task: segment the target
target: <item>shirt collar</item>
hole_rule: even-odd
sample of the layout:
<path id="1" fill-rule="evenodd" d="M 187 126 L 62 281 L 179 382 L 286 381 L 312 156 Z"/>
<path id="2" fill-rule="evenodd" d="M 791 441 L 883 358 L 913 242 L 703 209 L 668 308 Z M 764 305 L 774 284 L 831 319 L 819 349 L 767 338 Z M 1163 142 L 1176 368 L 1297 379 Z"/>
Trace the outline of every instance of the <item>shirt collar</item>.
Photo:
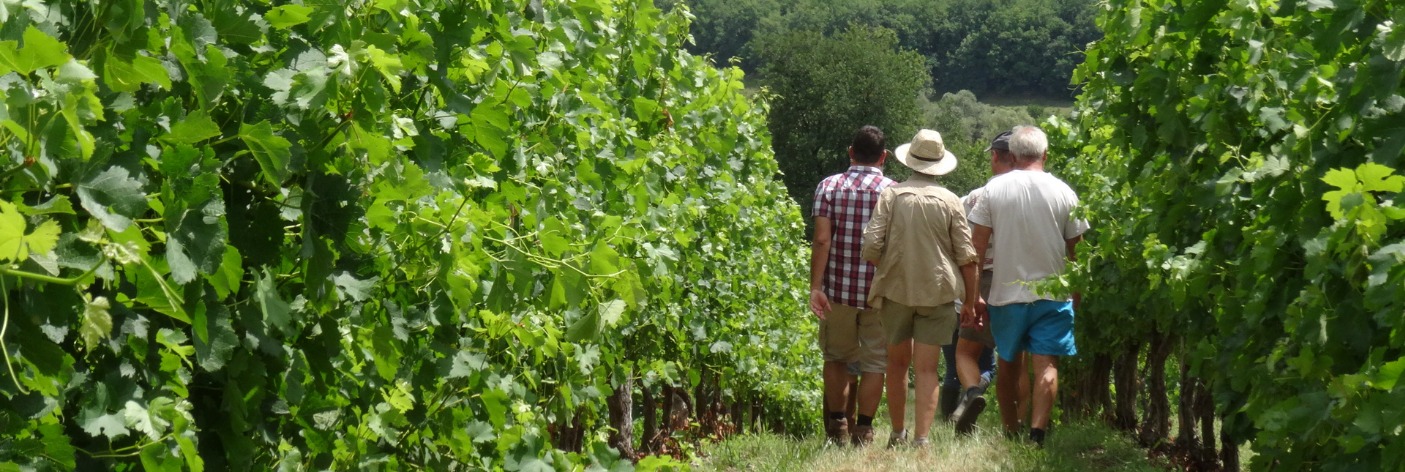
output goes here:
<path id="1" fill-rule="evenodd" d="M 875 174 L 882 175 L 883 173 L 882 169 L 878 167 L 861 165 L 852 165 L 848 168 L 848 172 L 871 173 Z"/>

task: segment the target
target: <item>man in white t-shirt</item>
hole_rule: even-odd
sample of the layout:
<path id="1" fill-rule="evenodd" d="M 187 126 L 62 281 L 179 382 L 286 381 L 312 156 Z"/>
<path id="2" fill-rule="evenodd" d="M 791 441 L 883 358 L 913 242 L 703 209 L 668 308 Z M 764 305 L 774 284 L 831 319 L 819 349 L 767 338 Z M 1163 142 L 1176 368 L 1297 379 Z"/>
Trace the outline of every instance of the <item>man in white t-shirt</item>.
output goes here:
<path id="1" fill-rule="evenodd" d="M 1071 299 L 1038 293 L 1031 284 L 1063 272 L 1066 262 L 1075 260 L 1075 248 L 1089 224 L 1073 216 L 1072 211 L 1078 204 L 1078 197 L 1066 183 L 1043 170 L 1047 154 L 1047 135 L 1037 127 L 1021 126 L 1014 129 L 1009 141 L 1010 151 L 1015 157 L 1015 170 L 991 179 L 969 215 L 973 228 L 973 242 L 983 260 L 988 243 L 1001 256 L 994 260 L 990 295 L 983 305 L 988 306 L 989 326 L 995 339 L 999 357 L 997 391 L 1003 424 L 1008 434 L 1018 434 L 1019 418 L 1014 406 L 1018 397 L 1018 379 L 1026 374 L 1018 358 L 1023 351 L 1032 354 L 1035 380 L 1029 436 L 1036 444 L 1043 445 L 1057 389 L 1057 356 L 1070 356 L 1076 354 L 1073 330 L 1076 293 Z M 962 316 L 970 317 L 973 311 L 965 311 Z"/>

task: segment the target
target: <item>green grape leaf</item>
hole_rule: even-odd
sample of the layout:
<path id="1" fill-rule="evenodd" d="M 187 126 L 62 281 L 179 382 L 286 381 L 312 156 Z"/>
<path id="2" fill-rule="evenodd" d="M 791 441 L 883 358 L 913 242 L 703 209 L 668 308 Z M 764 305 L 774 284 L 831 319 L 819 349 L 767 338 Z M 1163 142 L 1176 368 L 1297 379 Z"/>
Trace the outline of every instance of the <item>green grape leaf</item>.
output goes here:
<path id="1" fill-rule="evenodd" d="M 86 420 L 80 419 L 81 427 L 84 431 L 91 436 L 95 437 L 100 435 L 105 436 L 109 439 L 116 439 L 130 433 L 126 423 L 120 415 L 116 414 L 104 414 L 90 417 Z"/>
<path id="2" fill-rule="evenodd" d="M 1326 183 L 1340 189 L 1324 193 L 1322 199 L 1326 201 L 1328 213 L 1338 220 L 1344 216 L 1341 207 L 1342 200 L 1349 194 L 1356 193 L 1358 182 L 1355 173 L 1346 169 L 1334 169 L 1329 171 L 1322 179 Z"/>
<path id="3" fill-rule="evenodd" d="M 367 300 L 370 296 L 369 292 L 374 288 L 380 277 L 373 277 L 365 280 L 357 279 L 348 272 L 342 272 L 333 278 L 333 281 L 341 298 L 348 298 L 357 302 L 361 302 Z"/>
<path id="4" fill-rule="evenodd" d="M 489 389 L 480 394 L 479 397 L 488 413 L 490 421 L 494 427 L 501 428 L 505 425 L 509 399 L 508 395 L 503 391 L 496 389 Z"/>
<path id="5" fill-rule="evenodd" d="M 145 433 L 150 440 L 158 440 L 171 426 L 170 421 L 163 417 L 162 413 L 170 408 L 171 400 L 166 397 L 156 397 L 145 406 L 131 400 L 127 401 L 123 410 L 123 418 L 129 427 L 139 432 Z"/>
<path id="6" fill-rule="evenodd" d="M 1400 192 L 1405 185 L 1405 176 L 1394 175 L 1394 169 L 1377 163 L 1366 163 L 1359 166 L 1356 170 L 1356 176 L 1360 181 L 1362 190 L 1372 192 Z"/>
<path id="7" fill-rule="evenodd" d="M 619 254 L 605 242 L 602 241 L 597 244 L 590 254 L 589 267 L 590 272 L 594 275 L 616 275 L 620 270 L 619 266 L 620 262 Z"/>
<path id="8" fill-rule="evenodd" d="M 387 404 L 403 413 L 413 409 L 416 401 L 411 391 L 412 387 L 410 383 L 402 379 L 397 381 L 393 388 L 386 388 L 381 392 Z"/>
<path id="9" fill-rule="evenodd" d="M 55 78 L 57 81 L 71 83 L 81 83 L 96 80 L 98 77 L 90 68 L 74 59 L 72 59 L 60 66 Z"/>
<path id="10" fill-rule="evenodd" d="M 1382 42 L 1382 51 L 1385 57 L 1391 61 L 1397 62 L 1405 62 L 1405 28 L 1401 28 L 1401 17 L 1405 15 L 1397 14 L 1393 27 L 1386 27 L 1393 23 L 1384 23 L 1377 26 L 1378 31 Z"/>
<path id="11" fill-rule="evenodd" d="M 246 144 L 261 168 L 262 174 L 269 183 L 276 187 L 281 187 L 283 181 L 287 178 L 291 144 L 288 140 L 275 134 L 271 124 L 265 120 L 253 125 L 241 124 L 239 133 L 240 137 Z"/>
<path id="12" fill-rule="evenodd" d="M 218 297 L 222 299 L 238 293 L 243 284 L 241 283 L 244 273 L 241 254 L 236 246 L 226 244 L 222 261 L 218 270 L 211 274 L 208 279 L 216 291 Z"/>
<path id="13" fill-rule="evenodd" d="M 486 359 L 481 355 L 467 351 L 460 350 L 454 355 L 448 375 L 445 377 L 450 379 L 466 377 L 487 367 Z"/>
<path id="14" fill-rule="evenodd" d="M 187 313 L 177 292 L 169 285 L 156 265 L 164 261 L 158 259 L 148 260 L 140 258 L 145 253 L 137 253 L 138 259 L 132 263 L 140 264 L 147 270 L 135 272 L 133 276 L 137 291 L 136 300 L 156 311 L 188 324 L 192 321 Z"/>
<path id="15" fill-rule="evenodd" d="M 76 466 L 75 454 L 76 450 L 68 436 L 64 432 L 64 425 L 56 423 L 40 424 L 37 429 L 42 441 L 45 459 L 51 460 L 67 470 L 73 470 Z"/>
<path id="16" fill-rule="evenodd" d="M 498 107 L 479 105 L 472 110 L 470 117 L 474 131 L 473 140 L 498 159 L 505 158 L 509 145 L 504 137 L 510 129 L 507 112 Z"/>
<path id="17" fill-rule="evenodd" d="M 142 84 L 147 83 L 154 84 L 164 89 L 169 89 L 172 84 L 169 74 L 159 59 L 147 56 L 137 55 L 129 62 L 115 56 L 109 56 L 106 60 L 102 77 L 108 87 L 114 91 L 121 92 L 135 92 L 140 90 Z"/>
<path id="18" fill-rule="evenodd" d="M 1322 10 L 1328 10 L 1336 8 L 1334 0 L 1305 0 L 1304 3 L 1308 11 L 1314 12 Z"/>
<path id="19" fill-rule="evenodd" d="M 1393 361 L 1383 364 L 1376 373 L 1370 384 L 1379 389 L 1387 392 L 1393 390 L 1398 383 L 1403 373 L 1405 373 L 1405 358 L 1400 358 Z"/>
<path id="20" fill-rule="evenodd" d="M 21 262 L 27 260 L 31 253 L 42 254 L 48 253 L 56 247 L 61 230 L 58 224 L 51 220 L 45 221 L 35 228 L 34 232 L 26 234 L 27 224 L 24 217 L 13 203 L 5 201 L 0 201 L 0 261 L 10 261 Z"/>
<path id="21" fill-rule="evenodd" d="M 1267 128 L 1271 132 L 1275 133 L 1289 128 L 1291 125 L 1284 116 L 1286 110 L 1281 107 L 1264 107 L 1259 110 L 1259 118 Z"/>
<path id="22" fill-rule="evenodd" d="M 52 214 L 65 214 L 72 215 L 76 214 L 70 200 L 67 195 L 57 195 L 51 199 L 39 205 L 31 207 L 21 207 L 22 211 L 29 216 L 36 216 Z"/>
<path id="23" fill-rule="evenodd" d="M 5 75 L 12 71 L 17 72 L 21 75 L 27 75 L 37 70 L 61 65 L 67 63 L 71 59 L 65 44 L 50 36 L 31 25 L 23 32 L 23 46 L 13 41 L 6 41 L 0 42 L 0 75 Z"/>
<path id="24" fill-rule="evenodd" d="M 291 318 L 291 307 L 281 299 L 274 284 L 274 276 L 266 270 L 262 276 L 257 279 L 255 290 L 255 298 L 259 308 L 264 316 L 265 324 L 271 328 L 286 334 L 290 332 Z"/>
<path id="25" fill-rule="evenodd" d="M 559 257 L 569 249 L 571 241 L 561 236 L 559 231 L 553 231 L 547 230 L 539 233 L 543 251 L 551 257 Z"/>
<path id="26" fill-rule="evenodd" d="M 473 443 L 483 443 L 492 441 L 497 437 L 494 431 L 493 426 L 485 422 L 479 421 L 475 421 L 468 424 L 467 432 Z"/>
<path id="27" fill-rule="evenodd" d="M 394 92 L 400 92 L 401 80 L 399 75 L 404 69 L 400 56 L 385 51 L 374 46 L 368 46 L 365 50 L 367 56 L 371 64 L 391 85 Z"/>
<path id="28" fill-rule="evenodd" d="M 626 307 L 625 301 L 617 299 L 602 304 L 599 308 L 600 312 L 600 320 L 606 327 L 613 326 L 618 323 Z"/>
<path id="29" fill-rule="evenodd" d="M 204 336 L 197 332 L 193 341 L 197 361 L 202 369 L 211 372 L 219 371 L 228 363 L 232 356 L 234 348 L 238 346 L 240 339 L 234 330 L 229 310 L 225 305 L 220 304 L 207 292 L 205 303 L 207 310 L 204 316 Z"/>
<path id="30" fill-rule="evenodd" d="M 183 285 L 196 279 L 197 273 L 213 274 L 224 261 L 224 254 L 228 238 L 226 227 L 224 205 L 222 201 L 217 198 L 207 201 L 195 208 L 186 209 L 183 203 L 178 203 L 168 210 L 166 222 L 169 233 L 166 246 L 166 253 L 172 276 L 176 283 Z"/>
<path id="31" fill-rule="evenodd" d="M 100 345 L 101 341 L 109 337 L 113 327 L 113 323 L 110 312 L 110 303 L 106 297 L 100 296 L 85 303 L 84 311 L 81 315 L 79 333 L 86 350 L 90 352 L 96 347 Z"/>
<path id="32" fill-rule="evenodd" d="M 161 141 L 172 144 L 185 144 L 192 145 L 220 135 L 221 131 L 218 125 L 202 110 L 197 109 L 180 122 L 171 126 L 170 132 L 160 137 Z"/>
<path id="33" fill-rule="evenodd" d="M 148 203 L 140 182 L 132 178 L 126 168 L 113 166 L 87 180 L 78 183 L 77 190 L 81 206 L 108 228 L 121 233 L 131 224 L 133 218 L 148 209 Z"/>
<path id="34" fill-rule="evenodd" d="M 374 358 L 374 366 L 381 378 L 388 381 L 396 378 L 404 354 L 397 344 L 394 330 L 387 326 L 380 325 L 371 329 L 371 353 Z"/>
<path id="35" fill-rule="evenodd" d="M 310 15 L 314 10 L 310 7 L 292 4 L 275 7 L 269 10 L 264 16 L 271 26 L 278 29 L 286 29 L 296 25 L 310 21 Z"/>
<path id="36" fill-rule="evenodd" d="M 566 333 L 566 340 L 577 343 L 596 338 L 602 330 L 602 326 L 601 313 L 596 310 L 591 310 L 576 318 L 568 327 Z"/>

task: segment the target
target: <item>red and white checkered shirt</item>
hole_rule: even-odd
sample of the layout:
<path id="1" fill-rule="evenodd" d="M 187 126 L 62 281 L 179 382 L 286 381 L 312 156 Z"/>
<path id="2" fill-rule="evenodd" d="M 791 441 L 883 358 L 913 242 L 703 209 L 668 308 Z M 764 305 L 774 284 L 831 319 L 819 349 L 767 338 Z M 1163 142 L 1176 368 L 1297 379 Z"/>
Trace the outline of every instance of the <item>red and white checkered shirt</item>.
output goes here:
<path id="1" fill-rule="evenodd" d="M 867 297 L 870 283 L 875 273 L 875 266 L 861 259 L 860 254 L 863 231 L 871 216 L 882 190 L 896 182 L 883 176 L 881 168 L 853 165 L 846 172 L 828 177 L 818 185 L 815 194 L 812 217 L 826 217 L 832 221 L 833 237 L 823 283 L 824 291 L 832 302 L 860 308 L 867 308 Z"/>

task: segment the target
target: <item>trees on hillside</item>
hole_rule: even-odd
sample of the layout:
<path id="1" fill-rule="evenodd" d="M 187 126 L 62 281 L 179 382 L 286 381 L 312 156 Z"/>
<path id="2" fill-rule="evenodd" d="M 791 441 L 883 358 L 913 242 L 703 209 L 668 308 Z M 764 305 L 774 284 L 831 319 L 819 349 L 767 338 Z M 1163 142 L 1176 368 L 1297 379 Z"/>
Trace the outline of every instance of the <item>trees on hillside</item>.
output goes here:
<path id="1" fill-rule="evenodd" d="M 947 10 L 951 13 L 942 28 L 948 33 L 943 36 L 956 39 L 938 44 L 928 53 L 933 59 L 933 74 L 936 88 L 943 91 L 969 90 L 982 94 L 1064 97 L 1073 96 L 1070 78 L 1074 67 L 1082 61 L 1081 51 L 1099 36 L 1093 21 L 1093 4 L 1089 2 L 1053 2 L 1046 0 L 1024 0 L 1002 6 L 982 0 L 955 0 Z"/>
<path id="2" fill-rule="evenodd" d="M 921 112 L 917 100 L 930 84 L 923 55 L 900 48 L 896 33 L 886 28 L 855 27 L 828 38 L 813 31 L 793 31 L 757 37 L 756 49 L 762 62 L 761 79 L 772 96 L 769 124 L 775 153 L 788 191 L 808 214 L 814 187 L 824 177 L 847 167 L 847 147 L 855 131 L 862 125 L 871 124 L 882 128 L 888 136 L 890 148 L 910 137 L 920 122 Z"/>
<path id="3" fill-rule="evenodd" d="M 970 90 L 981 96 L 993 94 L 1067 98 L 1073 95 L 1070 78 L 1074 66 L 1082 61 L 1081 51 L 1100 36 L 1093 19 L 1097 11 L 1092 0 L 1018 0 L 1007 3 L 994 3 L 984 0 L 799 0 L 788 2 L 773 0 L 656 0 L 665 4 L 686 3 L 696 17 L 691 30 L 694 54 L 713 54 L 720 63 L 737 57 L 745 69 L 753 73 L 764 67 L 765 58 L 756 38 L 785 31 L 803 31 L 832 36 L 854 25 L 885 28 L 895 32 L 899 45 L 927 57 L 935 89 L 943 93 Z"/>

